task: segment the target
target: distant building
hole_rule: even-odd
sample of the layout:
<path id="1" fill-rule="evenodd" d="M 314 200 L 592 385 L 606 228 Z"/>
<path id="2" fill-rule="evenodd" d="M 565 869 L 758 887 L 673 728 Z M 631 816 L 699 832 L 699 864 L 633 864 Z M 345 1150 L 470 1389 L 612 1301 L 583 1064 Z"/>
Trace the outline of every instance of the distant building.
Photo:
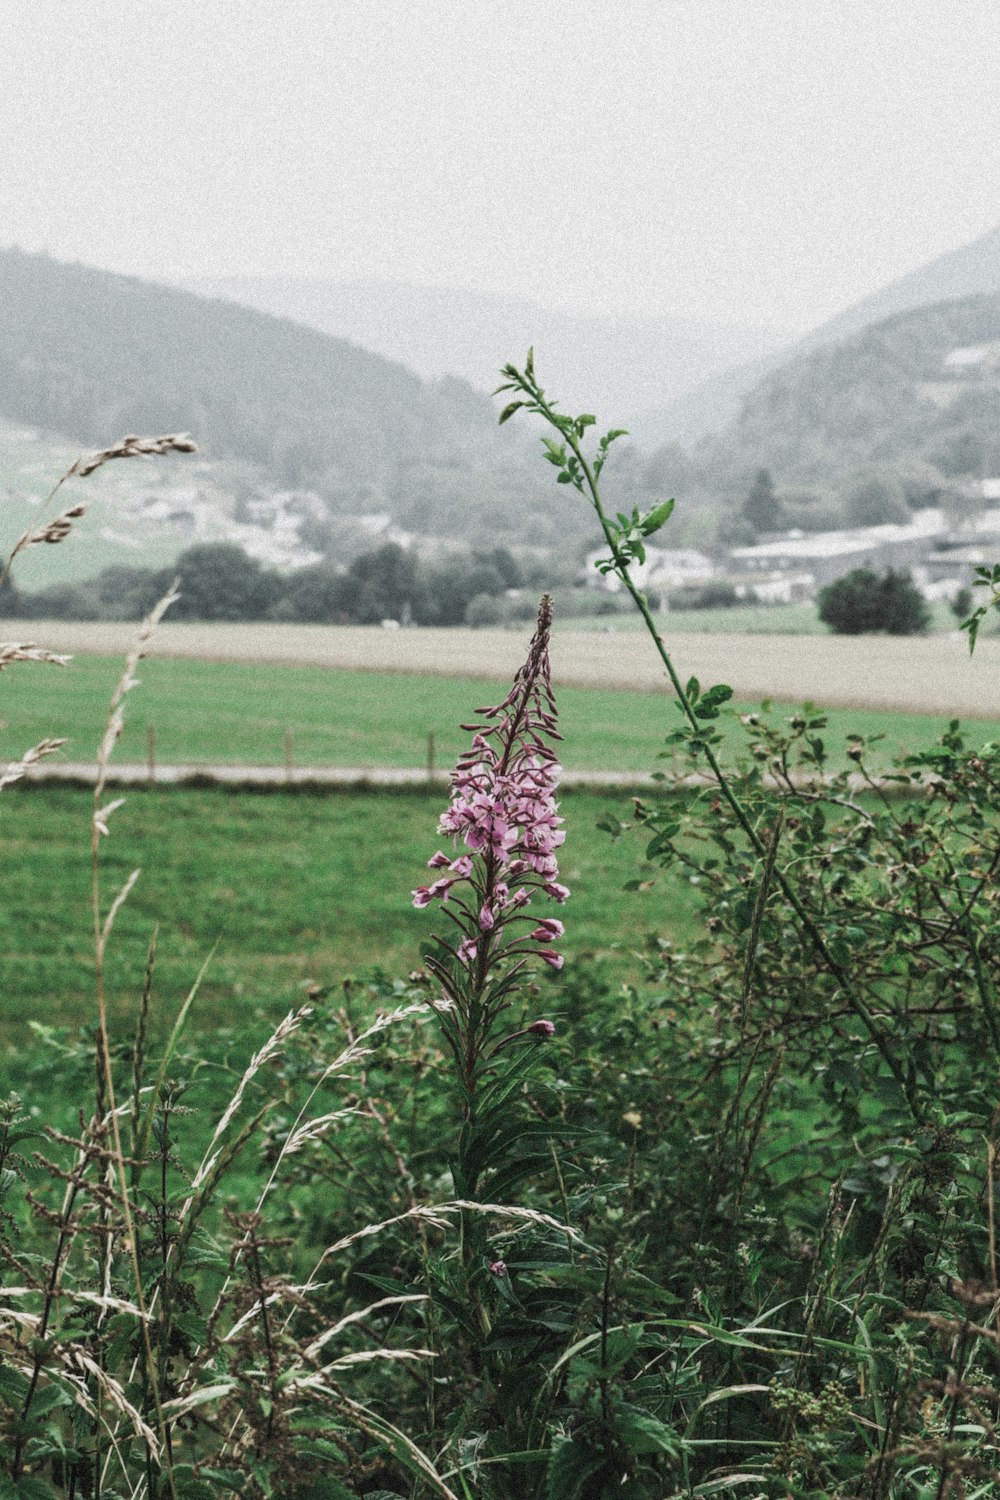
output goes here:
<path id="1" fill-rule="evenodd" d="M 666 590 L 683 587 L 697 587 L 711 581 L 718 573 L 710 558 L 693 549 L 665 549 L 646 547 L 646 564 L 633 566 L 629 569 L 641 590 Z M 591 586 L 602 587 L 611 592 L 618 592 L 622 586 L 615 574 L 600 574 L 594 564 L 608 556 L 608 548 L 590 552 L 586 558 L 586 583 Z"/>
<path id="2" fill-rule="evenodd" d="M 1000 341 L 993 341 L 978 345 L 957 347 L 948 352 L 943 361 L 944 370 L 956 375 L 967 375 L 975 373 L 988 373 L 1000 370 Z"/>
<path id="3" fill-rule="evenodd" d="M 906 525 L 891 524 L 850 530 L 810 534 L 794 533 L 752 546 L 732 549 L 729 554 L 730 566 L 728 575 L 767 576 L 794 574 L 798 576 L 809 575 L 815 590 L 857 568 L 868 567 L 876 571 L 888 568 L 904 568 L 920 562 L 926 555 L 929 542 L 945 531 L 945 516 L 939 509 L 926 509 L 915 513 L 912 521 Z"/>
<path id="4" fill-rule="evenodd" d="M 754 599 L 762 604 L 771 605 L 799 603 L 811 600 L 815 591 L 815 581 L 811 572 L 777 571 L 770 573 L 753 573 L 737 575 L 729 574 L 726 581 L 733 584 L 739 598 Z"/>

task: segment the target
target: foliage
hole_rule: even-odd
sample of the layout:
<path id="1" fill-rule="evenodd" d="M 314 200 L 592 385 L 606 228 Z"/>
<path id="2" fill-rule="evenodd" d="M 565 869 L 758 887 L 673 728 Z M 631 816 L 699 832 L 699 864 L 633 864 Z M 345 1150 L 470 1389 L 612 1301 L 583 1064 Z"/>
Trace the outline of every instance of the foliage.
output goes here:
<path id="1" fill-rule="evenodd" d="M 962 622 L 961 628 L 967 631 L 970 654 L 974 651 L 979 632 L 984 621 L 991 612 L 1000 610 L 1000 565 L 995 565 L 991 568 L 977 568 L 974 583 L 977 588 L 989 590 L 989 597 L 985 603 L 980 603 L 967 619 Z"/>
<path id="2" fill-rule="evenodd" d="M 759 468 L 756 474 L 742 509 L 742 515 L 756 534 L 776 531 L 779 527 L 781 508 L 774 489 L 773 479 L 768 468 Z"/>
<path id="3" fill-rule="evenodd" d="M 455 551 L 428 562 L 393 542 L 356 556 L 345 570 L 324 562 L 285 575 L 261 563 L 234 543 L 204 543 L 185 550 L 170 568 L 156 569 L 118 565 L 103 570 L 95 579 L 75 585 L 52 585 L 29 594 L 6 585 L 0 597 L 0 614 L 22 618 L 141 620 L 175 577 L 182 587 L 174 617 L 202 621 L 274 620 L 307 623 L 378 623 L 387 618 L 409 623 L 451 625 L 464 624 L 472 601 L 486 597 L 502 601 L 506 592 L 519 586 L 522 572 L 514 556 L 504 547 Z M 514 614 L 498 601 L 498 620 Z"/>
<path id="4" fill-rule="evenodd" d="M 586 1086 L 598 1117 L 630 1126 L 626 1202 L 656 1234 L 643 1243 L 643 1269 L 652 1286 L 676 1299 L 670 1392 L 657 1414 L 678 1433 L 676 1494 L 727 1492 L 750 1480 L 761 1494 L 906 1496 L 994 1495 L 996 1382 L 992 1318 L 999 1305 L 994 1217 L 996 1107 L 992 1080 L 1000 1055 L 1000 1028 L 994 982 L 1000 950 L 995 874 L 1000 864 L 1000 749 L 993 743 L 971 753 L 955 723 L 933 751 L 907 759 L 881 784 L 870 775 L 865 741 L 854 741 L 855 771 L 827 774 L 824 715 L 808 710 L 780 728 L 765 716 L 747 715 L 748 755 L 726 770 L 718 758 L 729 687 L 681 683 L 650 619 L 656 646 L 674 684 L 682 724 L 669 738 L 709 783 L 705 794 L 641 801 L 631 821 L 607 823 L 615 836 L 637 828 L 648 860 L 681 867 L 705 900 L 705 937 L 685 952 L 654 944 L 649 968 L 670 1042 L 654 1062 L 634 1028 L 644 1012 L 639 997 L 617 1021 L 630 1026 L 627 1072 L 610 1065 Z M 581 445 L 586 428 L 557 414 L 538 385 L 530 361 L 523 372 L 507 367 L 508 384 L 567 441 L 562 471 L 597 511 L 620 578 L 647 615 Z M 656 1318 L 648 1301 L 625 1322 L 637 1338 L 636 1378 L 650 1370 Z M 694 1323 L 704 1340 L 694 1356 L 683 1335 Z M 623 1463 L 622 1482 L 640 1477 Z"/>
<path id="5" fill-rule="evenodd" d="M 548 666 L 548 600 L 526 661 L 503 700 L 477 712 L 438 832 L 457 846 L 430 856 L 434 879 L 413 894 L 442 924 L 405 980 L 312 985 L 308 999 L 244 1060 L 183 1047 L 199 975 L 165 1042 L 150 1041 L 155 936 L 127 1046 L 111 1043 L 104 952 L 136 875 L 107 900 L 101 840 L 119 803 L 95 794 L 90 822 L 98 1032 L 79 1050 L 54 1037 L 69 1112 L 84 1086 L 93 1094 L 72 1125 L 45 1125 L 15 1097 L 0 1107 L 0 1470 L 7 1493 L 43 1500 L 95 1494 L 184 1500 L 407 1496 L 411 1500 L 641 1500 L 751 1494 L 761 1500 L 996 1500 L 998 1464 L 997 1068 L 1000 1064 L 1000 744 L 970 749 L 957 722 L 935 744 L 876 776 L 865 737 L 854 736 L 846 768 L 829 764 L 824 713 L 743 715 L 740 751 L 723 735 L 733 691 L 680 676 L 630 570 L 671 505 L 608 512 L 598 483 L 617 432 L 586 444 L 593 418 L 561 415 L 538 384 L 530 354 L 524 371 L 506 366 L 507 419 L 525 406 L 549 425 L 545 456 L 599 519 L 612 571 L 636 605 L 674 689 L 677 713 L 659 788 L 600 821 L 611 838 L 638 845 L 636 893 L 673 870 L 703 907 L 700 928 L 683 946 L 651 934 L 640 981 L 611 989 L 598 970 L 562 964 L 562 922 L 527 905 L 570 895 L 557 878 L 556 717 Z M 101 782 L 153 619 L 128 658 L 101 741 Z M 186 1112 L 217 1080 L 220 1094 L 203 1118 Z M 52 747 L 49 740 L 27 754 L 11 778 Z"/>
<path id="6" fill-rule="evenodd" d="M 898 480 L 923 504 L 954 477 L 978 478 L 984 452 L 993 453 L 998 391 L 995 378 L 984 371 L 967 380 L 944 369 L 945 357 L 957 347 L 992 343 L 1000 337 L 1000 296 L 970 296 L 903 311 L 841 339 L 799 354 L 764 377 L 745 398 L 739 421 L 698 449 L 698 485 L 737 494 L 744 489 L 746 473 L 764 463 L 771 471 L 780 490 L 788 484 L 821 485 L 828 489 L 850 482 L 859 470 L 872 469 Z M 915 487 L 910 476 L 921 475 Z"/>
<path id="7" fill-rule="evenodd" d="M 907 573 L 890 569 L 881 577 L 868 568 L 858 568 L 822 588 L 818 596 L 819 616 L 836 634 L 856 635 L 881 631 L 893 635 L 923 634 L 929 627 L 931 616 L 927 604 Z"/>
<path id="8" fill-rule="evenodd" d="M 850 526 L 857 527 L 877 526 L 890 523 L 907 525 L 911 519 L 902 484 L 893 476 L 884 476 L 876 472 L 858 477 L 848 488 L 845 497 L 845 519 Z"/>
<path id="9" fill-rule="evenodd" d="M 696 588 L 692 587 L 670 591 L 670 610 L 713 609 L 733 609 L 742 603 L 755 604 L 756 600 L 752 597 L 748 600 L 742 600 L 735 585 L 725 580 L 714 580 Z"/>

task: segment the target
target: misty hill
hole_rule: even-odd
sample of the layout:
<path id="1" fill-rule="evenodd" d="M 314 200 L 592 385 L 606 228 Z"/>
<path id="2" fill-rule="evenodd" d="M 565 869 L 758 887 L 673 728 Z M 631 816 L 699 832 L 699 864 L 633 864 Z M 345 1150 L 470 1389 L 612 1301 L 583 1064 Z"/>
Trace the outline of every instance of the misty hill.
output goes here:
<path id="1" fill-rule="evenodd" d="M 756 468 L 769 467 L 778 486 L 801 485 L 829 493 L 867 469 L 896 475 L 920 504 L 920 485 L 928 493 L 1000 472 L 1000 296 L 963 298 L 901 313 L 836 343 L 802 353 L 764 377 L 746 397 L 740 419 L 697 451 L 703 485 L 736 501 Z"/>
<path id="2" fill-rule="evenodd" d="M 896 314 L 950 299 L 1000 294 L 1000 226 L 973 241 L 939 257 L 883 287 L 833 317 L 791 345 L 772 350 L 738 364 L 697 384 L 660 410 L 645 412 L 635 428 L 638 437 L 658 444 L 667 441 L 692 442 L 727 425 L 738 416 L 741 401 L 766 374 L 797 355 L 837 341 Z"/>
<path id="3" fill-rule="evenodd" d="M 423 535 L 549 541 L 577 519 L 567 506 L 553 505 L 542 467 L 528 450 L 528 434 L 497 428 L 495 407 L 488 398 L 457 379 L 428 384 L 412 371 L 341 339 L 237 304 L 16 250 L 0 250 L 0 420 L 34 426 L 84 445 L 102 445 L 126 432 L 190 430 L 207 460 L 237 460 L 253 467 L 260 490 L 308 490 L 318 495 L 331 516 L 381 515 L 403 530 Z M 312 545 L 333 547 L 336 531 L 313 521 Z"/>
<path id="4" fill-rule="evenodd" d="M 629 424 L 645 408 L 663 404 L 686 387 L 780 342 L 776 331 L 686 318 L 612 318 L 559 312 L 528 300 L 458 290 L 375 282 L 344 283 L 325 278 L 227 277 L 199 279 L 186 284 L 205 294 L 229 298 L 352 340 L 412 368 L 429 381 L 450 373 L 485 391 L 494 388 L 498 368 L 512 358 L 519 361 L 530 344 L 535 348 L 542 377 L 566 410 L 594 410 L 608 423 Z"/>

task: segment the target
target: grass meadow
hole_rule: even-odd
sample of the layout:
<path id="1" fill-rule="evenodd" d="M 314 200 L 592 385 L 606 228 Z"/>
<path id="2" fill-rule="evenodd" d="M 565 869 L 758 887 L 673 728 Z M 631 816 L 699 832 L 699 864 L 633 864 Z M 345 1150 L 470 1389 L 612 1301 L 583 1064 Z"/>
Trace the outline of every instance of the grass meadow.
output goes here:
<path id="1" fill-rule="evenodd" d="M 680 715 L 611 637 L 567 634 L 552 649 L 566 768 L 619 772 L 617 790 L 564 790 L 558 875 L 572 894 L 556 920 L 552 791 L 536 748 L 547 740 L 547 606 L 510 706 L 496 711 L 474 793 L 457 787 L 452 814 L 471 854 L 450 898 L 463 941 L 457 954 L 433 948 L 434 931 L 456 935 L 442 906 L 414 910 L 446 797 L 441 787 L 323 789 L 140 785 L 101 797 L 112 835 L 99 844 L 100 916 L 118 911 L 102 974 L 95 960 L 91 791 L 83 784 L 21 781 L 0 800 L 0 846 L 10 875 L 0 916 L 0 983 L 5 1000 L 0 1096 L 0 1248 L 10 1275 L 0 1297 L 0 1494 L 15 1500 L 225 1500 L 655 1500 L 750 1495 L 756 1500 L 997 1500 L 997 1220 L 1000 910 L 999 755 L 987 649 L 976 657 L 984 716 L 931 751 L 949 716 L 901 710 L 953 702 L 963 642 L 830 644 L 810 636 L 741 643 L 742 683 L 810 682 L 870 704 L 832 709 L 823 735 L 843 778 L 805 791 L 722 770 L 710 790 L 627 794 L 628 774 L 649 770 Z M 504 662 L 468 633 L 437 646 L 424 631 L 312 634 L 313 648 L 347 641 L 355 662 L 266 660 L 261 644 L 290 636 L 229 632 L 238 661 L 159 655 L 145 662 L 114 759 L 142 762 L 152 724 L 160 762 L 280 765 L 290 732 L 297 765 L 423 766 L 431 733 L 439 772 L 469 743 L 457 725 L 505 695 Z M 102 654 L 6 673 L 5 747 L 12 759 L 49 734 L 68 735 L 67 760 L 93 762 L 121 659 Z M 926 752 L 924 771 L 898 798 L 853 795 L 843 748 L 848 734 L 883 735 L 872 770 L 900 752 Z M 730 680 L 731 636 L 678 636 L 680 674 Z M 687 705 L 693 731 L 719 723 L 730 763 L 747 732 L 765 761 L 768 730 L 699 716 Z M 207 959 L 187 1033 L 170 1031 Z M 373 645 L 419 668 L 372 670 Z M 870 707 L 895 679 L 895 712 Z M 621 820 L 636 830 L 617 841 L 599 825 Z M 523 929 L 515 885 L 536 901 Z M 448 676 L 427 667 L 447 647 Z"/>
<path id="2" fill-rule="evenodd" d="M 298 766 L 420 767 L 426 764 L 429 734 L 433 734 L 436 767 L 447 771 L 468 739 L 459 728 L 474 708 L 503 696 L 504 682 L 432 675 L 339 670 L 255 662 L 239 663 L 153 657 L 142 664 L 140 688 L 132 695 L 116 761 L 145 761 L 148 723 L 154 726 L 157 757 L 160 763 L 282 765 L 286 732 L 291 732 L 294 761 Z M 54 733 L 68 737 L 64 759 L 91 761 L 103 728 L 107 703 L 121 669 L 120 658 L 80 655 L 68 667 L 9 671 L 5 679 L 3 754 L 16 759 L 26 746 Z M 666 736 L 681 720 L 667 692 L 624 692 L 558 685 L 562 758 L 567 769 L 643 773 L 657 768 Z M 842 764 L 847 734 L 883 735 L 883 758 L 928 748 L 947 725 L 949 716 L 852 708 L 828 710 L 829 726 L 823 733 L 834 763 Z M 965 720 L 974 739 L 996 734 L 997 721 L 982 717 Z M 760 706 L 749 699 L 738 707 L 744 713 Z M 740 729 L 731 725 L 733 749 L 739 744 Z M 791 716 L 793 707 L 776 708 L 778 718 Z"/>
<path id="3" fill-rule="evenodd" d="M 191 1023 L 198 1031 L 231 1025 L 262 1012 L 274 1020 L 302 1002 L 309 983 L 336 991 L 344 981 L 377 967 L 392 977 L 420 966 L 420 946 L 440 923 L 440 914 L 413 910 L 409 892 L 426 880 L 426 861 L 439 845 L 434 829 L 445 799 L 440 791 L 237 794 L 214 790 L 139 788 L 131 790 L 101 851 L 106 901 L 139 864 L 144 871 L 119 916 L 108 967 L 110 1008 L 122 1035 L 130 1034 L 142 985 L 147 949 L 154 928 L 159 929 L 153 1027 L 159 1034 L 169 1025 L 213 944 L 219 945 L 199 993 Z M 7 997 L 4 1034 L 9 1059 L 30 1022 L 73 1028 L 92 1021 L 94 997 L 93 936 L 90 904 L 89 791 L 75 787 L 42 786 L 5 792 L 1 841 L 6 868 L 18 870 L 0 910 L 0 990 Z M 636 967 L 629 954 L 649 928 L 681 939 L 689 927 L 692 892 L 669 877 L 639 896 L 622 892 L 626 881 L 649 873 L 642 865 L 642 846 L 629 838 L 616 842 L 594 825 L 608 810 L 629 817 L 628 799 L 574 791 L 563 798 L 567 835 L 564 875 L 573 892 L 567 911 L 567 952 L 607 959 L 622 978 Z"/>

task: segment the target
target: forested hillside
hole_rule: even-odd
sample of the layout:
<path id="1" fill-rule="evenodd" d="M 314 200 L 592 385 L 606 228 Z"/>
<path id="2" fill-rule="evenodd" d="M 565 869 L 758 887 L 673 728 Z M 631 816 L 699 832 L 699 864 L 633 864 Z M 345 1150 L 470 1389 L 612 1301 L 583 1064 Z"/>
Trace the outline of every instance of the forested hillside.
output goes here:
<path id="1" fill-rule="evenodd" d="M 525 457 L 525 436 L 498 430 L 491 401 L 460 380 L 425 383 L 409 370 L 329 335 L 245 307 L 43 256 L 0 250 L 0 420 L 41 428 L 85 445 L 100 445 L 128 431 L 190 430 L 206 460 L 242 460 L 258 467 L 262 489 L 313 489 L 326 503 L 332 516 L 387 513 L 397 525 L 422 535 L 475 533 L 477 539 L 551 538 L 553 527 L 573 520 L 562 514 L 554 523 L 537 463 Z"/>
<path id="2" fill-rule="evenodd" d="M 735 421 L 744 399 L 766 375 L 797 356 L 851 337 L 867 328 L 905 312 L 952 299 L 1000 295 L 1000 227 L 974 240 L 930 261 L 867 296 L 810 331 L 793 345 L 773 350 L 704 380 L 658 411 L 646 413 L 640 429 L 646 440 L 655 445 L 669 441 L 692 442 Z"/>
<path id="3" fill-rule="evenodd" d="M 928 487 L 951 486 L 1000 473 L 1000 297 L 973 297 L 902 313 L 840 342 L 797 357 L 764 378 L 746 398 L 740 420 L 699 448 L 699 485 L 736 500 L 755 468 L 768 467 L 778 485 L 806 486 L 822 492 L 835 492 L 862 471 L 875 469 L 900 476 L 921 474 Z"/>

